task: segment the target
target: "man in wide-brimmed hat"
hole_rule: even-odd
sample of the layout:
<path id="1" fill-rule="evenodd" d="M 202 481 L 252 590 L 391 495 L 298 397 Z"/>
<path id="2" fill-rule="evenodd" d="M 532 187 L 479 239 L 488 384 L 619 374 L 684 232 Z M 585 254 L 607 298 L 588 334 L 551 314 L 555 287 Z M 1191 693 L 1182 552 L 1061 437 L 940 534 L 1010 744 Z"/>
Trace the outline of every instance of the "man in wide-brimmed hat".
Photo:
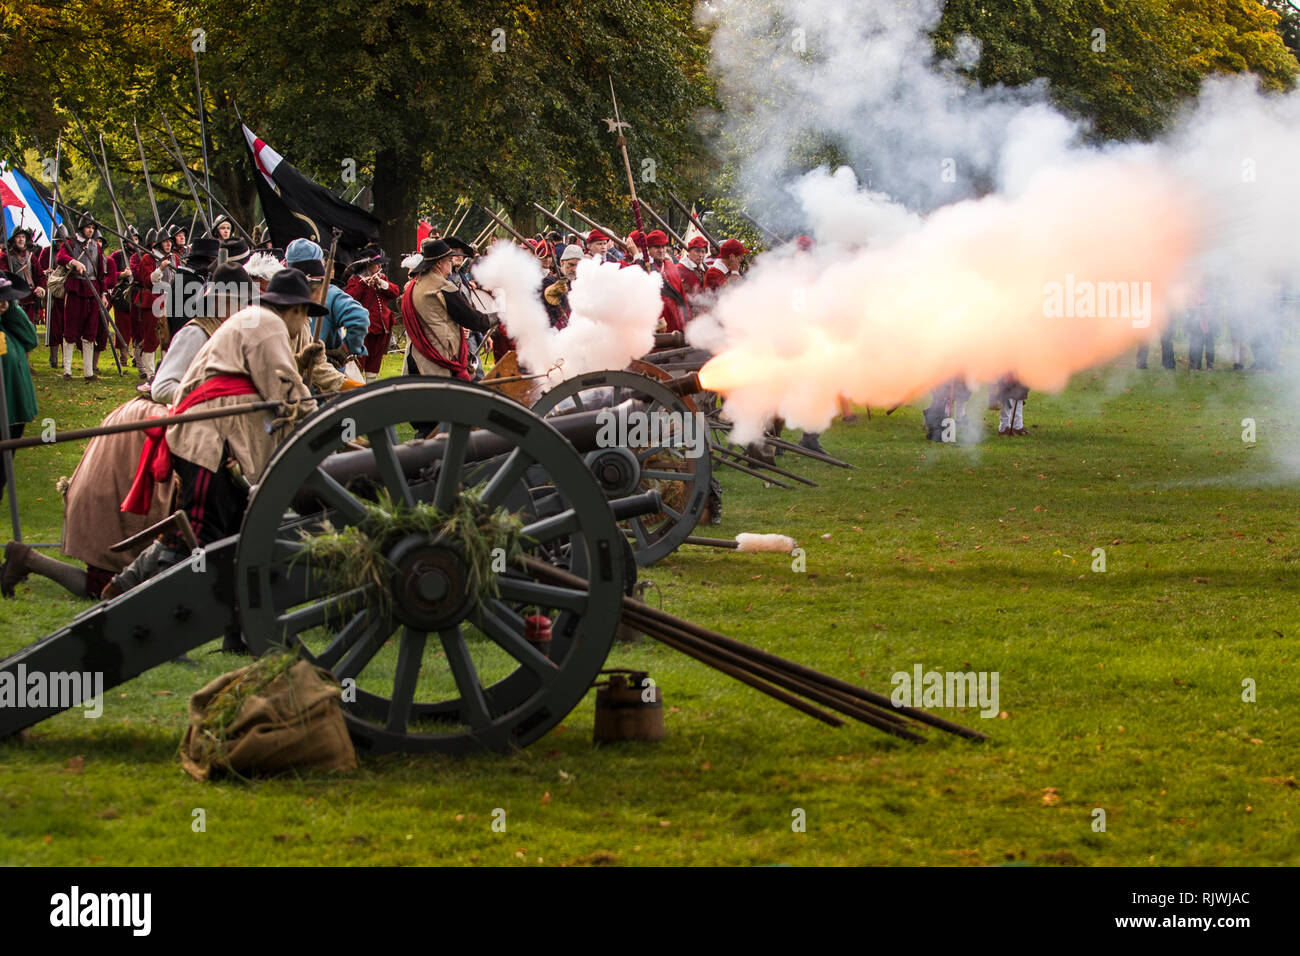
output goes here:
<path id="1" fill-rule="evenodd" d="M 486 333 L 492 326 L 492 317 L 473 307 L 464 294 L 449 278 L 455 250 L 443 239 L 426 239 L 421 245 L 421 261 L 414 267 L 401 299 L 401 313 L 409 341 L 403 364 L 408 374 L 452 377 L 467 381 L 471 378 L 466 332 Z"/>
<path id="2" fill-rule="evenodd" d="M 381 248 L 372 244 L 361 250 L 349 268 L 349 276 L 344 291 L 366 308 L 369 315 L 369 328 L 364 340 L 365 354 L 362 365 L 367 383 L 376 380 L 388 347 L 389 338 L 394 321 L 393 306 L 400 294 L 400 288 L 388 278 L 384 271 L 388 261 Z"/>
<path id="3" fill-rule="evenodd" d="M 28 318 L 35 324 L 39 324 L 43 317 L 46 276 L 34 247 L 34 230 L 20 226 L 9 236 L 3 260 L 3 269 L 22 278 L 31 291 L 28 297 L 20 303 Z"/>
<path id="4" fill-rule="evenodd" d="M 150 433 L 133 485 L 121 509 L 136 514 L 148 509 L 156 481 L 165 479 L 169 459 L 179 481 L 178 502 L 201 546 L 238 532 L 249 497 L 250 483 L 257 483 L 278 444 L 317 406 L 301 376 L 291 340 L 305 329 L 309 316 L 325 312 L 313 299 L 305 274 L 287 267 L 271 279 L 258 304 L 242 309 L 220 325 L 193 359 L 176 392 L 173 414 L 266 401 L 282 401 L 279 418 L 267 413 L 253 413 L 173 425 L 158 434 Z M 176 534 L 155 543 L 112 580 L 101 596 L 109 598 L 125 591 L 184 558 L 189 550 Z"/>
<path id="5" fill-rule="evenodd" d="M 77 235 L 70 237 L 59 246 L 55 261 L 69 270 L 63 301 L 63 375 L 65 382 L 72 379 L 72 359 L 79 342 L 81 346 L 84 381 L 96 380 L 94 359 L 95 343 L 101 325 L 101 308 L 106 311 L 109 305 L 108 292 L 112 285 L 108 264 L 94 236 L 95 224 L 89 213 L 83 213 L 77 223 Z"/>

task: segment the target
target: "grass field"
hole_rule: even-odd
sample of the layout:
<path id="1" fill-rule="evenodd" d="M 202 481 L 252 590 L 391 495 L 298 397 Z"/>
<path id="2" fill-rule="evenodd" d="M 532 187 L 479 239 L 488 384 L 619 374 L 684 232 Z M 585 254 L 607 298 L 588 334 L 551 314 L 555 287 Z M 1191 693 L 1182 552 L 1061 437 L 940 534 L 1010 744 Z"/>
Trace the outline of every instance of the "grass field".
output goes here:
<path id="1" fill-rule="evenodd" d="M 108 693 L 101 720 L 66 713 L 39 726 L 24 741 L 0 743 L 0 864 L 856 864 L 1245 865 L 1300 863 L 1300 719 L 1299 482 L 1275 474 L 1273 450 L 1296 436 L 1267 373 L 1131 371 L 1131 358 L 1079 376 L 1061 396 L 1030 395 L 1027 438 L 997 438 L 979 392 L 970 405 L 986 422 L 985 441 L 969 448 L 924 442 L 916 408 L 832 428 L 823 443 L 860 468 L 850 472 L 800 459 L 793 467 L 822 485 L 790 492 L 726 473 L 725 523 L 705 534 L 769 531 L 794 535 L 808 552 L 804 574 L 787 557 L 685 549 L 644 573 L 661 588 L 664 609 L 884 693 L 895 671 L 998 671 L 1000 716 L 937 711 L 992 735 L 984 745 L 938 735 L 912 746 L 860 725 L 829 729 L 657 644 L 617 648 L 610 666 L 645 666 L 664 690 L 668 739 L 659 745 L 592 746 L 593 694 L 551 735 L 512 757 L 367 759 L 356 774 L 200 785 L 183 774 L 176 755 L 190 693 L 235 664 L 205 646 L 198 667 L 168 664 Z M 58 541 L 61 514 L 53 479 L 74 470 L 79 445 L 24 451 L 16 458 L 27 541 Z M 133 378 L 63 383 L 34 352 L 41 412 L 63 429 L 94 424 L 135 385 Z M 0 606 L 0 653 L 13 653 L 87 606 L 36 577 Z M 1257 444 L 1242 442 L 1242 419 L 1257 421 Z M 1093 548 L 1105 548 L 1105 572 L 1093 572 Z M 491 829 L 495 809 L 506 810 L 506 832 Z M 806 812 L 806 832 L 791 831 L 796 809 Z M 1244 680 L 1255 681 L 1257 701 L 1243 702 Z M 191 828 L 197 808 L 205 811 L 206 831 Z M 1105 810 L 1105 832 L 1094 831 L 1095 809 Z"/>

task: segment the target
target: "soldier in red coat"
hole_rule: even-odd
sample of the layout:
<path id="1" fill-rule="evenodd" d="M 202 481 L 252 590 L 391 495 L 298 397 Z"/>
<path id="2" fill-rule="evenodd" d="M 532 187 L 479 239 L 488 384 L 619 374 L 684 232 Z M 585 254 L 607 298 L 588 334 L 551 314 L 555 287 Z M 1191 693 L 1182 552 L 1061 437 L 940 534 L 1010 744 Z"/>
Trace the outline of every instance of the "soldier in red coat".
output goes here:
<path id="1" fill-rule="evenodd" d="M 77 343 L 81 343 L 84 380 L 94 380 L 94 346 L 101 322 L 101 307 L 106 310 L 108 306 L 108 265 L 94 236 L 95 225 L 89 213 L 83 213 L 77 224 L 77 235 L 67 239 L 59 247 L 55 261 L 69 270 L 63 302 L 63 375 L 65 382 L 72 379 L 72 359 Z"/>
<path id="2" fill-rule="evenodd" d="M 711 292 L 717 292 L 729 282 L 737 280 L 740 276 L 740 269 L 743 256 L 751 252 L 738 239 L 726 239 L 719 247 L 719 255 L 704 275 L 704 287 Z"/>
<path id="3" fill-rule="evenodd" d="M 383 270 L 388 261 L 379 246 L 368 246 L 360 252 L 357 259 L 349 268 L 351 274 L 344 289 L 345 293 L 363 305 L 369 313 L 370 323 L 368 332 L 364 339 L 366 354 L 363 360 L 363 369 L 367 383 L 377 380 L 383 359 L 388 350 L 390 334 L 394 321 L 392 305 L 401 294 L 400 288 L 387 277 Z"/>
<path id="4" fill-rule="evenodd" d="M 689 302 L 704 290 L 704 280 L 708 267 L 706 262 L 709 251 L 709 243 L 703 236 L 696 236 L 690 240 L 687 246 L 686 258 L 678 262 L 679 272 Z"/>
<path id="5" fill-rule="evenodd" d="M 661 320 L 667 332 L 683 331 L 691 316 L 685 288 L 678 265 L 668 257 L 668 237 L 663 230 L 652 230 L 645 239 L 651 269 L 660 273 L 662 280 L 661 296 L 663 304 Z"/>
<path id="6" fill-rule="evenodd" d="M 132 270 L 137 287 L 132 315 L 133 336 L 136 344 L 136 361 L 141 381 L 151 379 L 155 370 L 155 354 L 159 346 L 158 333 L 159 315 L 155 314 L 156 303 L 162 296 L 154 291 L 155 283 L 164 288 L 170 281 L 172 272 L 178 264 L 171 252 L 171 239 L 165 235 L 160 238 L 157 229 L 149 229 L 145 237 L 144 248 L 138 255 L 132 256 Z"/>

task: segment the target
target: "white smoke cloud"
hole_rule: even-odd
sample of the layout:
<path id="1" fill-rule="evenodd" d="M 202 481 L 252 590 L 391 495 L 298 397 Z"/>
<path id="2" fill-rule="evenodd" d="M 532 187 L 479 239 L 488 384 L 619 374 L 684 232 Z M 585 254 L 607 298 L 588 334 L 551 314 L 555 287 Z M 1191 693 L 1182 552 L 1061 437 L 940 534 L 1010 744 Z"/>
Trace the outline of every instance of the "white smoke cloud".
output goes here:
<path id="1" fill-rule="evenodd" d="M 727 405 L 740 437 L 756 435 L 766 417 L 779 413 L 795 426 L 819 430 L 834 414 L 837 392 L 878 405 L 911 399 L 957 373 L 985 381 L 1011 370 L 1033 388 L 1063 388 L 1070 374 L 1153 337 L 1170 313 L 1178 321 L 1212 315 L 1229 323 L 1234 336 L 1269 361 L 1279 342 L 1284 294 L 1295 285 L 1294 233 L 1300 218 L 1300 179 L 1290 172 L 1300 148 L 1300 94 L 1262 95 L 1251 77 L 1215 78 L 1161 143 L 1087 147 L 1079 124 L 1051 107 L 1044 82 L 1013 90 L 976 88 L 950 63 L 935 63 L 931 33 L 942 11 L 941 1 L 724 0 L 712 5 L 714 62 L 725 103 L 724 138 L 742 159 L 737 175 L 743 200 L 762 218 L 788 232 L 807 232 L 819 243 L 811 256 L 783 249 L 758 261 L 743 282 L 727 286 L 711 316 L 692 323 L 690 339 L 719 353 L 704 378 L 728 388 Z M 1051 314 L 1048 289 L 1070 278 L 1089 283 L 1150 283 L 1150 328 Z M 865 182 L 847 169 L 796 171 L 810 143 L 834 143 Z M 976 62 L 978 43 L 961 42 L 956 55 L 962 67 Z"/>
<path id="2" fill-rule="evenodd" d="M 508 334 L 516 341 L 520 366 L 531 372 L 546 372 L 562 361 L 560 370 L 552 374 L 553 381 L 592 371 L 621 368 L 651 350 L 662 305 L 659 277 L 637 268 L 620 269 L 617 265 L 589 259 L 580 262 L 569 297 L 572 314 L 564 330 L 552 329 L 539 292 L 544 273 L 534 256 L 512 244 L 499 243 L 474 267 L 475 280 L 495 293 Z"/>

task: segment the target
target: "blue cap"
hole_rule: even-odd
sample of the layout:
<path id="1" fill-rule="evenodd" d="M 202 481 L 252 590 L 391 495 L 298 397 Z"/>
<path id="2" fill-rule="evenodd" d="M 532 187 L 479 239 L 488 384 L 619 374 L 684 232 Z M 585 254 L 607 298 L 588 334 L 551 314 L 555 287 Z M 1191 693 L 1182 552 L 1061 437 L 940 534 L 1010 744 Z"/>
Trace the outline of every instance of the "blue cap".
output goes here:
<path id="1" fill-rule="evenodd" d="M 309 239 L 299 238 L 289 243 L 285 252 L 285 262 L 290 265 L 296 262 L 317 260 L 322 262 L 324 257 L 322 247 Z"/>

